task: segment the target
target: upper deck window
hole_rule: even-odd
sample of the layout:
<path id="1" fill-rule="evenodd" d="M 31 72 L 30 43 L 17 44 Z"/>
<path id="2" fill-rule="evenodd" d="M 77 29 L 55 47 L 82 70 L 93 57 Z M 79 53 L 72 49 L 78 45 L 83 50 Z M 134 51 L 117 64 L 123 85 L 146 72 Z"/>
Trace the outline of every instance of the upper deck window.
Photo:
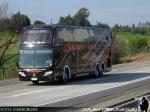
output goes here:
<path id="1" fill-rule="evenodd" d="M 52 43 L 52 31 L 47 29 L 27 29 L 29 30 L 24 30 L 21 37 L 21 43 L 24 44 L 31 44 L 29 43 L 37 44 L 48 43 Z"/>

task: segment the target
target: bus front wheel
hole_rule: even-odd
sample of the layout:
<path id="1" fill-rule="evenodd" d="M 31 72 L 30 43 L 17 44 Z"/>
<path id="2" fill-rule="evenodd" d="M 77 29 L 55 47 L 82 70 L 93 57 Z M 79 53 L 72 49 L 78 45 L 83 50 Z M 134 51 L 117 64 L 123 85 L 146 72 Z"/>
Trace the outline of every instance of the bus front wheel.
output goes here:
<path id="1" fill-rule="evenodd" d="M 62 79 L 63 83 L 65 83 L 69 81 L 69 70 L 66 68 L 63 73 L 63 78 Z"/>

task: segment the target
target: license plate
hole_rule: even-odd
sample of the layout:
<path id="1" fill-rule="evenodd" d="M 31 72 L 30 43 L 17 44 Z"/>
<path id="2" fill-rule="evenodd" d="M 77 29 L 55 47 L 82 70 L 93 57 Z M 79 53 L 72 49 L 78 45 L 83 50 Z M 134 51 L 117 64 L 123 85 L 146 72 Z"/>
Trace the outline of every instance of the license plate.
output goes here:
<path id="1" fill-rule="evenodd" d="M 36 78 L 31 78 L 32 81 L 36 81 L 38 79 Z"/>

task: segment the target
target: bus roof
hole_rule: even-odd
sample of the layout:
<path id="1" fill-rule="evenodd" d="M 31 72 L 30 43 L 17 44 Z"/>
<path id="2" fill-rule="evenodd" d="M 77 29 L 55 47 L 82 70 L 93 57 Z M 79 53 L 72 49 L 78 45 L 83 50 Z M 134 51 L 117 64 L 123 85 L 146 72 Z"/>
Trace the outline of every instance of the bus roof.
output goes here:
<path id="1" fill-rule="evenodd" d="M 50 25 L 33 25 L 25 27 L 23 28 L 26 29 L 38 29 L 47 28 L 51 28 L 64 27 L 73 28 L 77 28 L 90 29 L 97 29 L 102 30 L 109 31 L 111 30 L 107 28 L 103 28 L 91 27 L 78 26 L 68 25 L 63 25 L 54 24 Z"/>

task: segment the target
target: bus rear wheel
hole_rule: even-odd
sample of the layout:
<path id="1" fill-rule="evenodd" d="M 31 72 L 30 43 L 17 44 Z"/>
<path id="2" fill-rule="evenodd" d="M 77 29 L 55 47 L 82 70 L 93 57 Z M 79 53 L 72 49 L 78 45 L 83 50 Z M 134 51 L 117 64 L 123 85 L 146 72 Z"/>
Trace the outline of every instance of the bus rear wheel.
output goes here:
<path id="1" fill-rule="evenodd" d="M 32 81 L 32 83 L 36 85 L 39 84 L 39 81 Z"/>
<path id="2" fill-rule="evenodd" d="M 103 71 L 99 64 L 97 64 L 96 67 L 95 73 L 95 77 L 102 77 L 103 73 Z"/>

